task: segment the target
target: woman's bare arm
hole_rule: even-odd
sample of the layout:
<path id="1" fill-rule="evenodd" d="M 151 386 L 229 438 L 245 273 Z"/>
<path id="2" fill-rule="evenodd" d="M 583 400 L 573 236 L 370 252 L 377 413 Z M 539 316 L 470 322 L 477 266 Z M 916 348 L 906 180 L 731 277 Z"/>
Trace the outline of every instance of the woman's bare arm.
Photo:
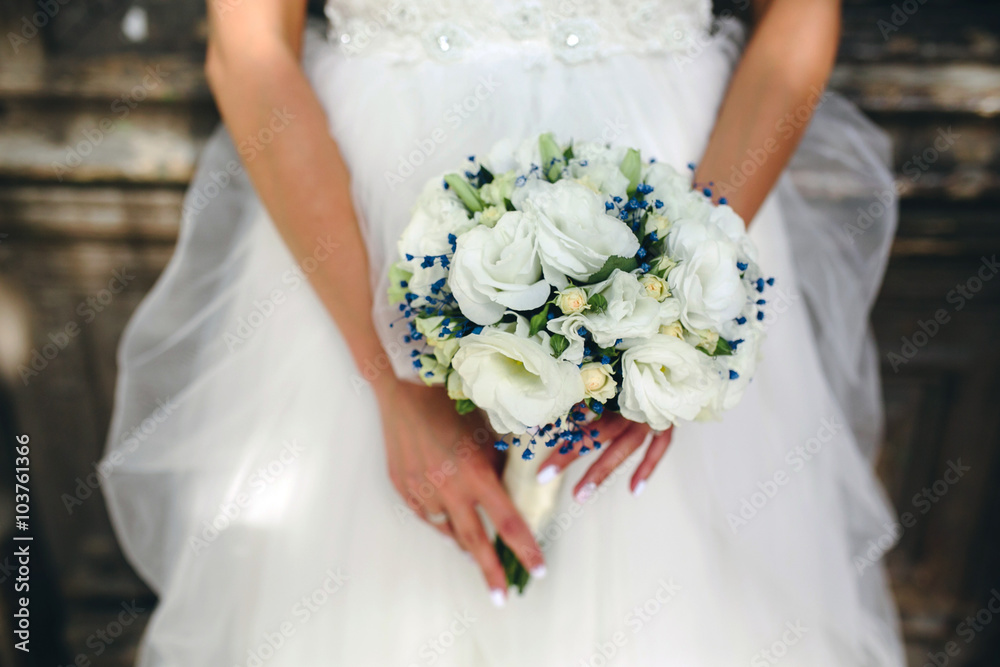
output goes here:
<path id="1" fill-rule="evenodd" d="M 743 57 L 733 76 L 704 155 L 697 167 L 695 181 L 700 187 L 711 183 L 714 199 L 724 198 L 749 224 L 792 156 L 822 95 L 834 63 L 840 32 L 840 0 L 755 0 L 755 26 Z"/>
<path id="2" fill-rule="evenodd" d="M 257 0 L 234 7 L 208 1 L 210 27 L 206 74 L 226 125 L 236 144 L 270 129 L 274 139 L 242 157 L 256 190 L 293 255 L 302 259 L 313 254 L 319 240 L 331 235 L 337 245 L 309 280 L 337 325 L 359 366 L 384 354 L 371 319 L 372 299 L 366 250 L 352 206 L 348 170 L 329 131 L 326 116 L 299 63 L 306 6 L 305 0 Z M 412 510 L 424 518 L 445 511 L 450 521 L 437 528 L 452 537 L 476 559 L 485 576 L 495 602 L 502 603 L 506 595 L 506 576 L 475 508 L 481 507 L 524 565 L 541 575 L 545 561 L 530 531 L 506 494 L 492 465 L 491 437 L 473 437 L 475 427 L 486 428 L 475 416 L 459 416 L 444 391 L 398 381 L 390 370 L 372 381 L 381 411 L 389 477 Z M 279 131 L 272 123 L 278 113 L 286 120 Z M 370 443 L 351 443 L 361 448 Z"/>
<path id="3" fill-rule="evenodd" d="M 821 98 L 834 61 L 839 35 L 840 0 L 755 0 L 756 26 L 744 55 L 733 76 L 703 158 L 696 169 L 695 183 L 706 188 L 711 181 L 714 200 L 724 198 L 749 224 L 781 174 L 799 142 L 812 113 Z M 638 449 L 649 443 L 644 458 L 631 479 L 630 489 L 638 494 L 669 447 L 672 430 L 650 436 L 649 426 L 628 421 L 617 415 L 608 415 L 595 424 L 599 440 L 611 442 L 573 489 L 578 499 L 589 495 Z M 551 455 L 541 467 L 561 470 L 579 458 L 576 452 Z"/>

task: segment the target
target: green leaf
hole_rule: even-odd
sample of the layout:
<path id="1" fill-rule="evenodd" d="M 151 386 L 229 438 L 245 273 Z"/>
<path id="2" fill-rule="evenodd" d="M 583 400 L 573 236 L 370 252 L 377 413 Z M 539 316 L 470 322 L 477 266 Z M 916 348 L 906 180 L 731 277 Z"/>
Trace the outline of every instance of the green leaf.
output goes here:
<path id="1" fill-rule="evenodd" d="M 444 177 L 444 180 L 460 199 L 469 211 L 474 213 L 482 211 L 484 206 L 476 191 L 464 178 L 457 174 L 450 174 Z"/>
<path id="2" fill-rule="evenodd" d="M 504 200 L 505 209 L 508 211 L 515 211 L 516 209 L 514 205 L 512 203 L 510 199 L 506 198 Z"/>
<path id="3" fill-rule="evenodd" d="M 612 274 L 615 269 L 618 269 L 627 272 L 634 270 L 638 267 L 638 261 L 633 257 L 627 257 L 611 256 L 600 270 L 589 277 L 586 282 L 592 284 L 606 280 Z"/>
<path id="4" fill-rule="evenodd" d="M 567 162 L 573 159 L 574 155 L 572 144 L 569 144 L 563 153 L 563 157 Z"/>
<path id="5" fill-rule="evenodd" d="M 641 157 L 639 152 L 634 149 L 629 149 L 620 166 L 620 170 L 625 177 L 629 179 L 628 194 L 630 197 L 634 196 L 641 176 Z"/>
<path id="6" fill-rule="evenodd" d="M 519 594 L 523 594 L 525 588 L 530 578 L 530 574 L 513 552 L 498 535 L 495 540 L 494 545 L 495 550 L 505 572 L 508 587 L 512 586 L 518 589 Z"/>
<path id="7" fill-rule="evenodd" d="M 550 182 L 555 182 L 561 174 L 562 168 L 565 164 L 562 156 L 562 152 L 551 133 L 546 133 L 539 136 L 539 147 L 543 173 Z"/>
<path id="8" fill-rule="evenodd" d="M 532 316 L 530 320 L 529 337 L 535 336 L 540 331 L 545 328 L 548 320 L 547 316 L 551 303 L 546 303 L 543 309 L 539 312 Z"/>
<path id="9" fill-rule="evenodd" d="M 568 339 L 564 336 L 560 334 L 553 334 L 550 338 L 550 345 L 553 351 L 554 356 L 558 358 L 568 348 L 569 344 Z"/>
<path id="10" fill-rule="evenodd" d="M 588 302 L 594 312 L 602 312 L 607 308 L 608 304 L 606 297 L 599 293 L 598 293 L 591 296 Z"/>
<path id="11" fill-rule="evenodd" d="M 460 415 L 464 415 L 473 412 L 477 406 L 469 399 L 462 399 L 455 401 L 455 409 Z"/>
<path id="12" fill-rule="evenodd" d="M 730 356 L 733 354 L 733 350 L 727 341 L 721 337 L 718 340 L 715 350 L 712 356 Z"/>

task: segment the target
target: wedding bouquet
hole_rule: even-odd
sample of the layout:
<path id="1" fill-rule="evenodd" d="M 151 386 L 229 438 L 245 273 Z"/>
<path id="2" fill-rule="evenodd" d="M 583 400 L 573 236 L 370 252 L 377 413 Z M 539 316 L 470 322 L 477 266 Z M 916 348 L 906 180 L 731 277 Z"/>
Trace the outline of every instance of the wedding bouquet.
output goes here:
<path id="1" fill-rule="evenodd" d="M 497 448 L 522 447 L 520 459 L 532 460 L 539 445 L 584 453 L 600 446 L 591 422 L 609 410 L 662 431 L 679 421 L 711 419 L 738 403 L 756 368 L 763 328 L 763 292 L 774 280 L 763 278 L 742 219 L 723 200 L 715 206 L 708 190 L 692 190 L 691 177 L 655 160 L 643 160 L 638 150 L 585 142 L 560 145 L 549 133 L 516 146 L 503 140 L 481 161 L 471 156 L 464 170 L 430 181 L 419 198 L 398 243 L 400 258 L 390 269 L 390 301 L 398 303 L 416 371 L 426 384 L 444 386 L 460 413 L 483 409 L 498 437 Z M 536 490 L 518 490 L 534 507 L 519 507 L 528 515 L 544 515 Z M 497 541 L 506 566 L 511 556 Z"/>

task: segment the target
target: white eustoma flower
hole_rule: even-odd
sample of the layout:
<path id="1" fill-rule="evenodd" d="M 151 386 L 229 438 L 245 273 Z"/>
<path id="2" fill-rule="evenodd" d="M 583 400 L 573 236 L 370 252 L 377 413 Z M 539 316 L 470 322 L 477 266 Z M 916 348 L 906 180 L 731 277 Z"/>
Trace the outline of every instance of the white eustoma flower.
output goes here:
<path id="1" fill-rule="evenodd" d="M 662 207 L 653 209 L 654 213 L 665 218 L 666 222 L 656 223 L 662 227 L 665 223 L 667 227 L 682 220 L 705 220 L 711 212 L 712 206 L 708 199 L 700 192 L 692 191 L 691 173 L 682 173 L 663 163 L 657 162 L 645 167 L 643 171 L 643 182 L 653 187 L 653 192 L 646 196 L 647 200 L 653 202 L 662 201 Z"/>
<path id="2" fill-rule="evenodd" d="M 516 147 L 511 139 L 505 138 L 495 144 L 482 162 L 493 174 L 498 174 L 513 171 L 521 174 L 525 174 L 531 171 L 532 167 L 540 167 L 541 157 L 538 136 L 523 141 Z"/>
<path id="3" fill-rule="evenodd" d="M 404 259 L 408 255 L 412 256 L 413 260 L 407 260 L 407 269 L 413 270 L 420 265 L 423 258 L 427 256 L 440 256 L 451 252 L 450 234 L 457 237 L 477 224 L 471 217 L 464 205 L 451 189 L 444 189 L 442 185 L 443 178 L 430 181 L 413 206 L 410 222 L 403 231 L 398 242 L 399 253 Z"/>
<path id="4" fill-rule="evenodd" d="M 498 322 L 507 309 L 522 311 L 539 307 L 549 298 L 550 288 L 543 278 L 539 255 L 536 248 L 535 219 L 517 210 L 505 214 L 493 228 L 478 226 L 458 238 L 448 278 L 448 286 L 458 302 L 462 314 L 477 324 L 488 325 Z"/>
<path id="5" fill-rule="evenodd" d="M 574 323 L 584 327 L 591 335 L 595 343 L 601 347 L 615 346 L 617 339 L 645 338 L 657 333 L 661 324 L 678 319 L 680 304 L 674 299 L 659 300 L 651 295 L 635 275 L 616 269 L 607 280 L 587 288 L 589 295 L 601 294 L 608 304 L 601 310 L 588 310 L 570 319 Z M 561 318 L 555 318 L 549 322 L 549 329 L 567 334 Z"/>
<path id="6" fill-rule="evenodd" d="M 597 362 L 591 362 L 581 365 L 580 374 L 584 385 L 586 396 L 603 403 L 615 396 L 618 383 L 612 377 L 613 370 L 610 365 Z"/>
<path id="7" fill-rule="evenodd" d="M 738 248 L 742 256 L 756 263 L 757 259 L 757 249 L 748 235 L 745 221 L 728 205 L 720 205 L 712 208 L 708 221 L 717 226 Z"/>
<path id="8" fill-rule="evenodd" d="M 602 144 L 591 142 L 574 142 L 573 147 L 573 159 L 570 163 L 570 170 L 572 177 L 582 184 L 600 194 L 612 197 L 617 196 L 627 200 L 628 178 L 622 173 L 620 166 L 628 150 L 622 146 L 608 147 Z"/>
<path id="9" fill-rule="evenodd" d="M 673 295 L 681 304 L 680 320 L 688 330 L 706 329 L 718 329 L 725 322 L 739 315 L 747 301 L 747 291 L 737 266 L 738 252 L 734 243 L 715 225 L 686 221 L 677 224 L 671 230 L 667 239 L 667 249 L 670 256 L 680 260 L 679 265 L 671 270 L 667 277 Z"/>
<path id="10" fill-rule="evenodd" d="M 658 334 L 627 349 L 622 356 L 623 377 L 619 400 L 621 414 L 628 419 L 650 425 L 653 429 L 664 430 L 679 420 L 694 420 L 718 395 L 722 381 L 710 357 L 698 351 L 680 339 L 667 335 Z"/>
<path id="11" fill-rule="evenodd" d="M 620 220 L 607 214 L 603 199 L 585 186 L 564 179 L 553 183 L 536 179 L 529 179 L 526 184 L 515 191 L 513 202 L 518 209 L 531 213 L 537 221 L 538 246 L 546 279 L 557 288 L 565 288 L 569 283 L 567 276 L 576 280 L 585 280 L 602 268 L 611 256 L 631 257 L 638 251 L 639 243 L 632 231 Z"/>
<path id="12" fill-rule="evenodd" d="M 585 397 L 584 386 L 577 365 L 552 358 L 544 338 L 528 337 L 495 328 L 487 328 L 479 334 L 461 337 L 459 348 L 452 361 L 453 368 L 461 380 L 461 392 L 486 413 L 494 430 L 498 433 L 526 433 L 529 428 L 543 426 L 564 417 L 574 405 Z"/>

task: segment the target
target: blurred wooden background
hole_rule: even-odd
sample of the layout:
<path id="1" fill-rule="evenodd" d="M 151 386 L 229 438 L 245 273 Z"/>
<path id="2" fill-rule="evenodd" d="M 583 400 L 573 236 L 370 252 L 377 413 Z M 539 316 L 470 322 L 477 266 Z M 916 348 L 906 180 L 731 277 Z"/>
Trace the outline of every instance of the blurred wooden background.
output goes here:
<path id="1" fill-rule="evenodd" d="M 27 349 L 60 348 L 35 376 L 13 375 L 0 395 L 1 484 L 8 485 L 13 432 L 30 433 L 33 446 L 33 514 L 39 549 L 45 548 L 47 561 L 35 560 L 36 595 L 46 598 L 35 619 L 35 649 L 27 663 L 0 642 L 0 664 L 65 665 L 83 656 L 87 664 L 114 667 L 130 664 L 142 628 L 155 601 L 119 554 L 99 492 L 86 481 L 101 453 L 111 408 L 115 348 L 121 329 L 170 256 L 185 188 L 200 147 L 218 119 L 200 71 L 205 32 L 201 0 L 3 0 L 0 4 L 0 220 L 0 369 L 25 335 Z M 947 664 L 986 667 L 1000 664 L 1000 617 L 982 614 L 970 643 L 957 635 L 962 620 L 977 613 L 1000 586 L 1000 459 L 1000 280 L 981 280 L 1000 245 L 1000 7 L 992 0 L 911 0 L 901 1 L 847 0 L 841 57 L 832 83 L 893 135 L 898 181 L 903 193 L 901 223 L 875 318 L 884 372 L 889 428 L 880 471 L 898 510 L 916 518 L 889 559 L 913 666 L 924 665 L 952 639 L 963 649 Z M 114 641 L 104 642 L 97 633 L 111 631 L 122 605 L 134 603 L 144 610 Z M 0 515 L 5 551 L 12 513 L 5 485 Z M 9 554 L 0 557 L 0 587 L 9 593 L 12 582 Z M 952 485 L 945 471 L 959 462 L 970 469 Z M 957 137 L 945 150 L 933 146 L 942 130 Z M 16 315 L 19 298 L 31 327 L 23 330 Z M 928 324 L 942 308 L 949 321 L 936 328 Z M 113 292 L 115 271 L 126 288 Z"/>

